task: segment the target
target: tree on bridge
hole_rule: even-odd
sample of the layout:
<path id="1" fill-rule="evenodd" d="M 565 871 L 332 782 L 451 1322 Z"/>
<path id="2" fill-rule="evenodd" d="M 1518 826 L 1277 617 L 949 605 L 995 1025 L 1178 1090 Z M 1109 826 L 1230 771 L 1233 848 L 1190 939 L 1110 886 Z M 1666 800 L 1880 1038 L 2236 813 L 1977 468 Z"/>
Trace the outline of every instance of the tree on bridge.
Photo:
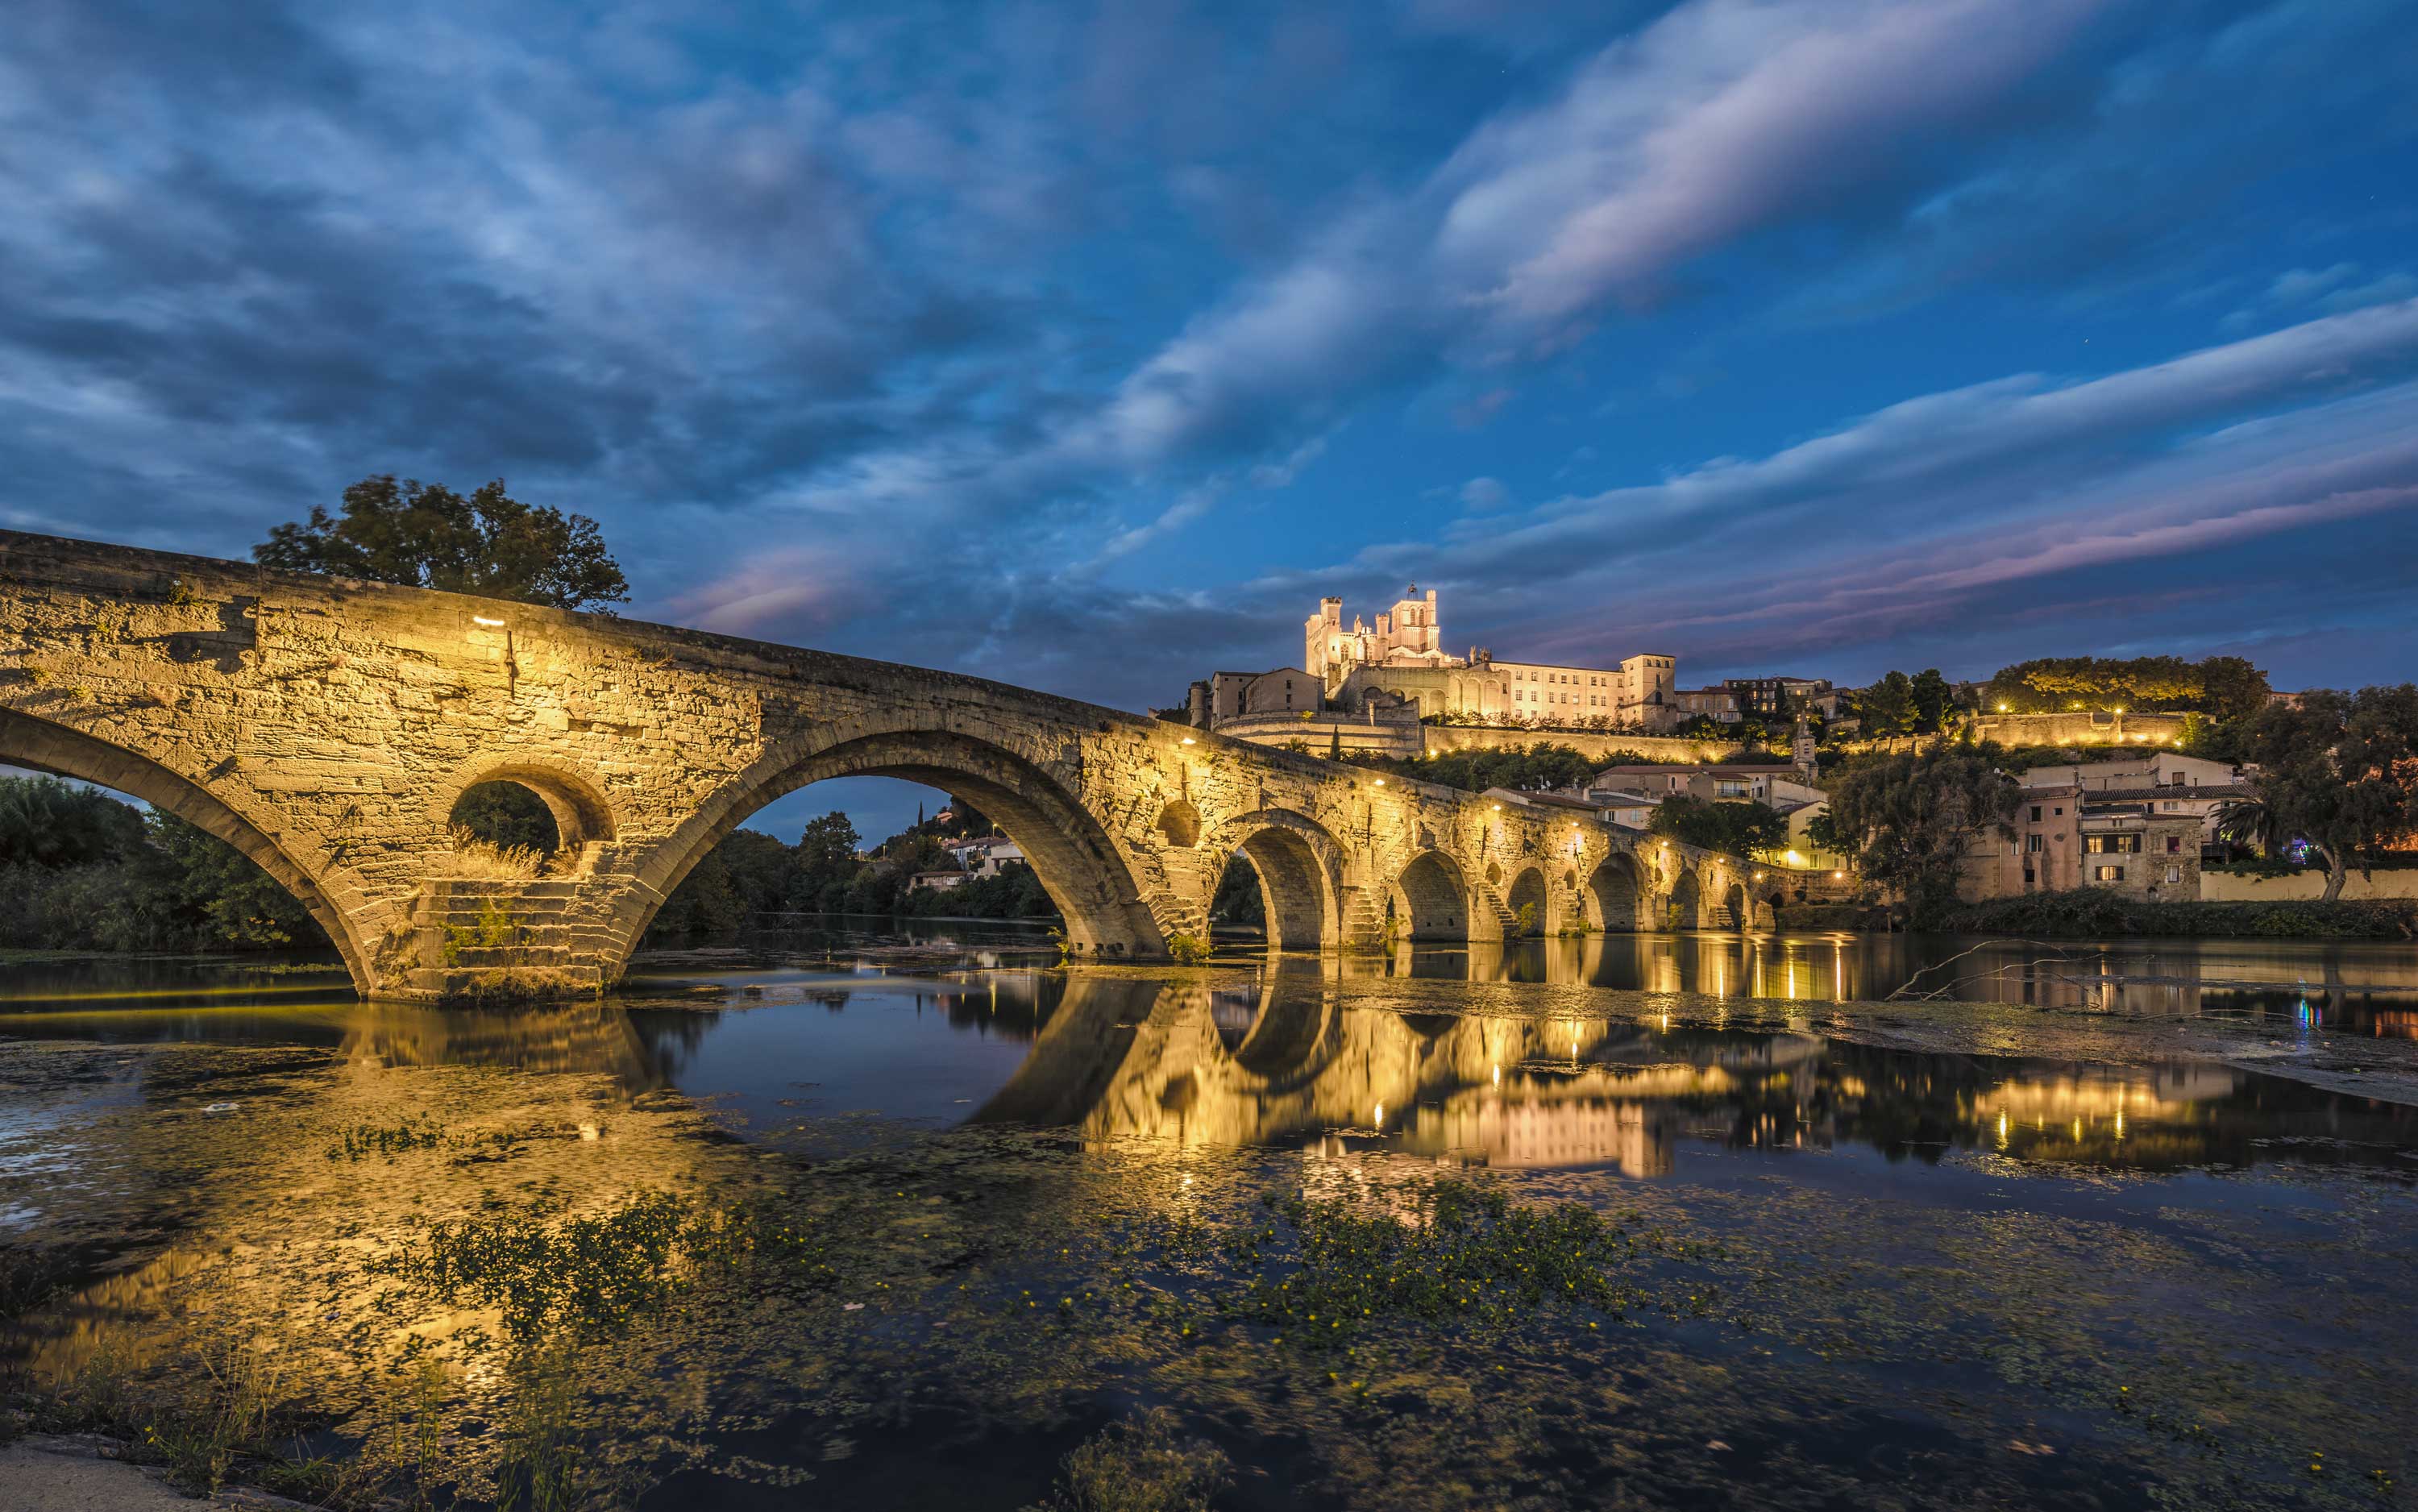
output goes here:
<path id="1" fill-rule="evenodd" d="M 490 481 L 467 497 L 442 486 L 379 474 L 345 488 L 341 519 L 314 505 L 308 522 L 279 524 L 253 553 L 254 560 L 271 569 L 336 575 L 578 609 L 627 600 L 627 582 L 591 518 L 511 498 L 501 479 Z"/>

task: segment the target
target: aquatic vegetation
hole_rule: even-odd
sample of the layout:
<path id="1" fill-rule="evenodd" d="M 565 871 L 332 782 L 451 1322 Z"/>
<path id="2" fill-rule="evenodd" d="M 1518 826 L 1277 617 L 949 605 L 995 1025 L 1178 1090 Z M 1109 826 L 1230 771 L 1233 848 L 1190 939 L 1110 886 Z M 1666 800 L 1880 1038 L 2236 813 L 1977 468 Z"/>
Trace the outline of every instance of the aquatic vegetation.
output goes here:
<path id="1" fill-rule="evenodd" d="M 45 1389 L 19 1381 L 7 1395 L 24 1427 L 42 1432 L 92 1434 L 116 1441 L 118 1457 L 162 1467 L 172 1484 L 192 1495 L 207 1496 L 237 1482 L 328 1506 L 369 1501 L 377 1478 L 371 1467 L 302 1453 L 302 1436 L 318 1422 L 284 1361 L 261 1345 L 205 1345 L 184 1352 L 164 1370 L 144 1367 L 123 1337 L 111 1333 L 69 1377 Z"/>
<path id="2" fill-rule="evenodd" d="M 666 1193 L 646 1193 L 615 1209 L 596 1214 L 555 1217 L 537 1212 L 429 1225 L 419 1239 L 368 1263 L 370 1275 L 393 1277 L 458 1305 L 496 1307 L 512 1338 L 526 1345 L 559 1326 L 584 1337 L 617 1332 L 650 1309 L 694 1288 L 705 1273 L 758 1260 L 779 1264 L 789 1279 L 822 1284 L 835 1275 L 826 1256 L 826 1236 L 805 1219 L 785 1220 L 761 1204 L 718 1208 L 696 1199 Z"/>
<path id="3" fill-rule="evenodd" d="M 1228 1458 L 1212 1444 L 1182 1435 L 1176 1413 L 1159 1407 L 1130 1420 L 1121 1421 L 1064 1457 L 1058 1486 L 1044 1503 L 1027 1512 L 1205 1512 L 1230 1480 Z"/>
<path id="4" fill-rule="evenodd" d="M 567 1337 L 555 1337 L 515 1353 L 508 1369 L 513 1388 L 502 1430 L 503 1450 L 497 1474 L 497 1512 L 561 1512 L 583 1504 L 579 1437 L 574 1418 L 580 1400 L 577 1344 Z"/>
<path id="5" fill-rule="evenodd" d="M 1290 1257 L 1264 1256 L 1258 1244 L 1275 1245 L 1280 1232 L 1274 1224 L 1247 1238 L 1242 1256 L 1263 1266 L 1234 1306 L 1250 1320 L 1283 1327 L 1308 1346 L 1331 1343 L 1372 1319 L 1400 1317 L 1489 1331 L 1523 1325 L 1549 1309 L 1565 1308 L 1619 1319 L 1645 1294 L 1618 1274 L 1639 1259 L 1641 1245 L 1624 1229 L 1582 1205 L 1514 1202 L 1500 1186 L 1445 1179 L 1358 1184 L 1335 1196 L 1298 1190 L 1268 1204 L 1292 1242 Z"/>
<path id="6" fill-rule="evenodd" d="M 387 1128 L 362 1125 L 344 1130 L 338 1142 L 328 1147 L 325 1157 L 330 1161 L 344 1160 L 357 1162 L 375 1154 L 390 1158 L 414 1150 L 436 1148 L 447 1142 L 446 1131 L 423 1116 Z"/>

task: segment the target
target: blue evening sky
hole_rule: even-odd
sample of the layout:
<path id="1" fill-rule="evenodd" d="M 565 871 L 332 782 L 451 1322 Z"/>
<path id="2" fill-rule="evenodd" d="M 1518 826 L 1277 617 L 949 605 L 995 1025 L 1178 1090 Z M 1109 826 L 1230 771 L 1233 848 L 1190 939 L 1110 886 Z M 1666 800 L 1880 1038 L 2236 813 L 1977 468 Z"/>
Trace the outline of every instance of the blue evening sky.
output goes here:
<path id="1" fill-rule="evenodd" d="M 1174 702 L 1194 675 L 1295 661 L 1301 619 L 1324 592 L 1369 613 L 1412 581 L 1440 589 L 1446 643 L 1575 662 L 1668 649 L 1689 683 L 1765 671 L 1863 681 L 1894 665 L 1973 677 L 2032 654 L 2239 651 L 2288 687 L 2407 680 L 2418 655 L 2418 23 L 2407 0 L 1778 0 L 841 5 L 202 7 L 32 0 L 11 7 L 0 78 L 0 524 L 233 557 L 371 471 L 475 484 L 593 514 L 633 577 L 632 615 L 972 672 L 1135 709 Z M 913 792 L 855 783 L 795 795 L 762 820 L 785 834 L 835 797 L 874 837 L 912 815 Z"/>

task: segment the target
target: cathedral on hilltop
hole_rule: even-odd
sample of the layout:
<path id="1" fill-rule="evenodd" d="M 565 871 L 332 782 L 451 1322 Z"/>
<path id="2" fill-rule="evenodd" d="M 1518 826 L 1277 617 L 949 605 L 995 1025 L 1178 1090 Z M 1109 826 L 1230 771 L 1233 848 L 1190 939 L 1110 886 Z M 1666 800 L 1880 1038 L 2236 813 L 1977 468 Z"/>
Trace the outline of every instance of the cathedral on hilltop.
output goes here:
<path id="1" fill-rule="evenodd" d="M 1318 613 L 1305 620 L 1304 670 L 1322 683 L 1330 700 L 1355 710 L 1378 695 L 1416 707 L 1422 718 L 1443 715 L 1474 718 L 1496 716 L 1554 725 L 1589 725 L 1664 729 L 1677 719 L 1674 657 L 1660 653 L 1634 654 L 1612 667 L 1500 660 L 1487 648 L 1474 647 L 1459 657 L 1443 649 L 1436 590 L 1413 587 L 1370 626 L 1356 615 L 1346 630 L 1339 597 L 1322 598 Z"/>
<path id="2" fill-rule="evenodd" d="M 1371 624 L 1356 615 L 1346 626 L 1341 599 L 1328 596 L 1304 623 L 1303 664 L 1259 673 L 1218 672 L 1192 686 L 1192 722 L 1213 727 L 1230 721 L 1275 717 L 1299 719 L 1328 710 L 1356 717 L 1504 724 L 1547 727 L 1667 729 L 1682 716 L 1675 687 L 1675 658 L 1665 653 L 1640 653 L 1609 667 L 1500 660 L 1484 647 L 1456 656 L 1443 646 L 1436 590 L 1413 586 Z"/>

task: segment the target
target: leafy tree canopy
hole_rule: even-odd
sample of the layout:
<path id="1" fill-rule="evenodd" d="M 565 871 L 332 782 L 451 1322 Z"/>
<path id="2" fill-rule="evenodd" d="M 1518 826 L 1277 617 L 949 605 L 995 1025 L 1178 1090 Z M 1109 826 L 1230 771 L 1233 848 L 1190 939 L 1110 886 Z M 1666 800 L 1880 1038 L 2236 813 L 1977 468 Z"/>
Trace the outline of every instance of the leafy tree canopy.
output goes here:
<path id="1" fill-rule="evenodd" d="M 1998 771 L 1991 750 L 1940 741 L 1914 753 L 1891 756 L 1842 773 L 1829 787 L 1830 809 L 1818 842 L 1854 854 L 1864 876 L 1900 894 L 1918 922 L 1935 919 L 1953 907 L 1963 860 L 1972 836 L 1989 828 L 2012 834 L 2010 820 L 2019 805 L 2022 791 Z"/>
<path id="2" fill-rule="evenodd" d="M 577 609 L 627 600 L 627 582 L 591 518 L 509 497 L 502 480 L 492 481 L 467 496 L 440 486 L 379 474 L 345 488 L 340 518 L 314 505 L 307 522 L 278 525 L 253 551 L 254 560 L 273 569 L 344 576 Z"/>
<path id="3" fill-rule="evenodd" d="M 2367 687 L 2352 694 L 2326 691 L 2306 693 L 2294 704 L 2271 704 L 2239 725 L 2237 745 L 2257 770 L 2255 785 L 2263 811 L 2256 827 L 2270 836 L 2297 836 L 2316 847 L 2327 867 L 2326 901 L 2339 897 L 2349 865 L 2410 845 L 2418 825 L 2418 685 Z"/>
<path id="4" fill-rule="evenodd" d="M 108 794 L 49 778 L 0 778 L 0 945 L 113 951 L 250 949 L 326 944 L 326 937 L 302 905 L 237 849 L 191 824 L 161 811 L 144 812 Z"/>
<path id="5" fill-rule="evenodd" d="M 2120 707 L 2146 711 L 2200 710 L 2222 720 L 2248 716 L 2265 704 L 2269 690 L 2264 673 L 2241 656 L 2211 656 L 2195 664 L 2175 656 L 2104 658 L 2084 656 L 2038 658 L 1999 669 L 1982 694 L 1984 708 L 2020 712 L 2056 711 L 2079 704 L 2089 709 Z"/>
<path id="6" fill-rule="evenodd" d="M 1787 817 L 1761 802 L 1714 801 L 1681 794 L 1670 797 L 1656 807 L 1647 824 L 1650 832 L 1690 844 L 1743 857 L 1759 850 L 1784 848 L 1789 835 Z"/>
<path id="7" fill-rule="evenodd" d="M 1411 779 L 1421 780 L 1473 792 L 1497 787 L 1526 791 L 1547 791 L 1571 787 L 1584 782 L 1608 766 L 1645 761 L 1649 758 L 1629 752 L 1615 752 L 1594 758 L 1569 745 L 1538 741 L 1531 746 L 1464 750 L 1404 760 L 1367 756 L 1353 759 L 1354 764 Z"/>
<path id="8" fill-rule="evenodd" d="M 1913 733 L 1918 717 L 1913 680 L 1901 671 L 1892 670 L 1860 694 L 1855 700 L 1862 734 L 1869 737 Z"/>
<path id="9" fill-rule="evenodd" d="M 48 868 L 123 860 L 138 852 L 146 833 L 142 815 L 132 807 L 99 791 L 50 777 L 0 778 L 0 864 L 23 863 Z"/>

